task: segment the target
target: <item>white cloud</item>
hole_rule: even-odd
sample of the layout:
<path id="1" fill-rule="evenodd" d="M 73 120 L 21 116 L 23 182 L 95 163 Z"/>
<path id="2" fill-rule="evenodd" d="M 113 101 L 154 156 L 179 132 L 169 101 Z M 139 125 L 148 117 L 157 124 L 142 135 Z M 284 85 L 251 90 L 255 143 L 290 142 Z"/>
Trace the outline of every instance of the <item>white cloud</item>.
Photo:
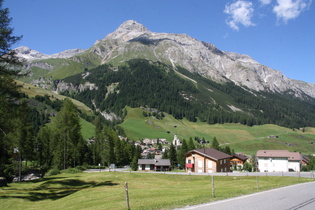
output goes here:
<path id="1" fill-rule="evenodd" d="M 286 24 L 288 20 L 293 19 L 294 19 L 300 15 L 300 13 L 308 8 L 312 2 L 312 0 L 277 0 L 277 4 L 273 9 L 273 11 L 276 15 L 278 19 L 279 20 L 283 20 Z"/>
<path id="2" fill-rule="evenodd" d="M 258 0 L 262 3 L 260 4 L 266 5 L 270 4 L 272 1 L 273 0 Z"/>
<path id="3" fill-rule="evenodd" d="M 244 27 L 255 26 L 255 25 L 251 20 L 254 11 L 253 7 L 252 2 L 239 0 L 229 5 L 226 5 L 225 8 L 224 12 L 229 15 L 230 15 L 229 19 L 226 21 L 228 25 L 232 28 L 236 30 L 239 30 L 239 24 L 246 26 Z"/>

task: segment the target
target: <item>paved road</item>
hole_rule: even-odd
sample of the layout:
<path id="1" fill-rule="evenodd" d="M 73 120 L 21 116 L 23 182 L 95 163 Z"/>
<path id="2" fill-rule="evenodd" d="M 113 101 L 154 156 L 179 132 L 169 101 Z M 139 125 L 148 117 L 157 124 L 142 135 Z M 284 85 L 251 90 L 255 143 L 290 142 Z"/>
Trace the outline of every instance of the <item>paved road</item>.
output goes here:
<path id="1" fill-rule="evenodd" d="M 221 209 L 228 210 L 297 210 L 295 209 L 304 210 L 315 210 L 315 182 L 309 182 L 311 183 L 306 183 L 295 185 L 285 187 L 266 191 L 238 197 L 199 205 L 187 207 L 181 209 L 190 210 L 223 210 Z"/>

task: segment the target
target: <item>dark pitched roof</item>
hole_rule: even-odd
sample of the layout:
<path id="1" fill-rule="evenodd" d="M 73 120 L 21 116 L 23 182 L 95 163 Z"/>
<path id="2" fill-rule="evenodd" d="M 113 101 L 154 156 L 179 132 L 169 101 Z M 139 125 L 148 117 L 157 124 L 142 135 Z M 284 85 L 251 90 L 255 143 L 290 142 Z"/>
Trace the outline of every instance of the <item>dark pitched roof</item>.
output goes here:
<path id="1" fill-rule="evenodd" d="M 302 155 L 302 161 L 303 161 L 307 164 L 308 164 L 310 160 L 309 157 L 305 156 L 307 155 Z"/>
<path id="2" fill-rule="evenodd" d="M 145 164 L 159 166 L 170 166 L 171 164 L 170 165 L 170 160 L 168 159 L 138 159 L 138 164 Z"/>
<path id="3" fill-rule="evenodd" d="M 245 161 L 249 158 L 245 155 L 241 154 L 234 154 L 233 157 L 237 158 L 243 161 Z"/>
<path id="4" fill-rule="evenodd" d="M 228 158 L 232 158 L 233 157 L 229 155 L 220 151 L 216 150 L 212 148 L 208 148 L 204 149 L 198 149 L 192 150 L 185 154 L 186 157 L 191 155 L 193 153 L 197 153 L 201 155 L 203 155 L 207 157 L 212 159 L 217 160 Z"/>
<path id="5" fill-rule="evenodd" d="M 171 165 L 170 160 L 171 159 L 159 159 L 155 161 L 158 161 L 154 164 L 157 166 L 170 166 Z"/>
<path id="6" fill-rule="evenodd" d="M 153 159 L 138 159 L 138 164 L 155 164 L 155 160 Z"/>

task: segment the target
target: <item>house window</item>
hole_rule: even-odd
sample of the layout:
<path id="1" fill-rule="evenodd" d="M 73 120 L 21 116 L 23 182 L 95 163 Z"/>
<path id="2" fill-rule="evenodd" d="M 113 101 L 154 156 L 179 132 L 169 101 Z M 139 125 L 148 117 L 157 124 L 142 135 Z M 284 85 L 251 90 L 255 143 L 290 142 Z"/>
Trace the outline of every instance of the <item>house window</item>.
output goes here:
<path id="1" fill-rule="evenodd" d="M 191 160 L 189 158 L 188 163 L 191 163 Z"/>
<path id="2" fill-rule="evenodd" d="M 212 168 L 212 161 L 210 159 L 208 162 L 208 168 Z"/>
<path id="3" fill-rule="evenodd" d="M 202 160 L 198 160 L 198 167 L 202 167 Z"/>
<path id="4" fill-rule="evenodd" d="M 222 160 L 220 160 L 220 164 L 222 164 Z"/>
<path id="5" fill-rule="evenodd" d="M 224 159 L 224 165 L 226 163 L 226 159 Z"/>

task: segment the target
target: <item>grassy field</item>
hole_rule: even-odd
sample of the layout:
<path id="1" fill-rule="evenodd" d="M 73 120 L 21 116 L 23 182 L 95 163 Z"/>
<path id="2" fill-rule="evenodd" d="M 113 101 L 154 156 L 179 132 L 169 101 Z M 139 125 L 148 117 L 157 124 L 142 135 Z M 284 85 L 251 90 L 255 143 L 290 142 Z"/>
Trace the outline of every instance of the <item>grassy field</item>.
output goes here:
<path id="1" fill-rule="evenodd" d="M 256 177 L 241 177 L 225 176 L 215 177 L 215 198 L 212 197 L 211 184 L 211 176 L 205 176 L 152 174 L 108 172 L 96 173 L 62 174 L 49 177 L 43 179 L 11 184 L 7 187 L 0 188 L 1 209 L 126 209 L 125 189 L 124 184 L 128 181 L 130 205 L 131 209 L 167 209 L 208 202 L 252 193 L 270 189 L 314 180 L 294 177 L 259 177 L 259 189 L 256 188 Z"/>
<path id="2" fill-rule="evenodd" d="M 88 138 L 96 136 L 95 135 L 95 126 L 91 123 L 81 118 L 80 119 L 80 123 L 82 127 L 81 132 L 84 139 L 88 139 Z"/>
<path id="3" fill-rule="evenodd" d="M 255 154 L 258 149 L 277 149 L 293 151 L 298 151 L 307 154 L 315 154 L 315 128 L 306 128 L 305 132 L 298 130 L 292 131 L 294 130 L 274 125 L 269 125 L 255 126 L 251 127 L 239 124 L 219 124 L 211 125 L 199 122 L 193 123 L 186 120 L 177 120 L 167 114 L 163 120 L 158 120 L 153 117 L 143 117 L 143 110 L 139 108 L 128 108 L 128 114 L 121 125 L 130 139 L 136 140 L 144 138 L 164 138 L 171 141 L 176 133 L 179 138 L 188 140 L 191 137 L 203 137 L 207 140 L 212 140 L 215 136 L 221 145 L 228 145 L 236 151 L 234 152 L 243 152 L 249 155 Z M 280 138 L 267 138 L 271 135 L 275 135 Z"/>

